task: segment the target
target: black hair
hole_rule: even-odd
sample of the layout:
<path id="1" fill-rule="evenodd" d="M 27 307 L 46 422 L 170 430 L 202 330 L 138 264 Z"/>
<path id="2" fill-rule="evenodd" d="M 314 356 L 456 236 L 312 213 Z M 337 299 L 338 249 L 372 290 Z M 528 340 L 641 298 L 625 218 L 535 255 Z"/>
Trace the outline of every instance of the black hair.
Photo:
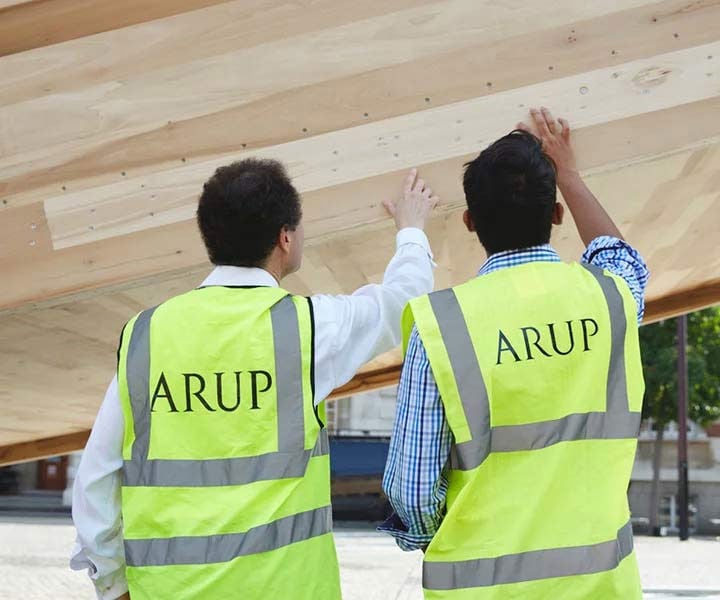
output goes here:
<path id="1" fill-rule="evenodd" d="M 296 230 L 302 215 L 299 196 L 282 164 L 274 160 L 248 158 L 217 169 L 213 175 L 204 185 L 197 209 L 197 222 L 211 262 L 217 265 L 225 265 L 261 267 L 270 255 L 283 228 Z"/>
<path id="2" fill-rule="evenodd" d="M 516 130 L 494 142 L 475 159 L 465 165 L 463 183 L 468 209 L 480 241 L 488 254 L 546 244 L 550 239 L 553 211 L 556 200 L 556 172 L 554 163 L 542 150 L 541 141 L 531 134 L 520 130 Z"/>

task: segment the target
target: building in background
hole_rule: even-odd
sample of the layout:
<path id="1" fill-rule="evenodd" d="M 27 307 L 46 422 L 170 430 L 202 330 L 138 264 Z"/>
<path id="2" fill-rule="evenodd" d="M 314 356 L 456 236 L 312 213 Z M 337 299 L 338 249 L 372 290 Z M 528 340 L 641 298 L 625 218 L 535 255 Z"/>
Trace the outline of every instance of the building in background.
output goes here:
<path id="1" fill-rule="evenodd" d="M 720 420 L 704 430 L 690 421 L 688 431 L 688 450 L 690 529 L 692 533 L 720 535 Z M 636 531 L 648 532 L 651 490 L 653 475 L 653 457 L 656 434 L 650 422 L 644 422 L 640 434 L 638 447 L 629 494 L 632 516 Z M 678 518 L 676 498 L 678 484 L 677 423 L 671 423 L 666 427 L 662 443 L 659 494 L 660 513 L 658 525 L 669 534 L 676 533 Z"/>

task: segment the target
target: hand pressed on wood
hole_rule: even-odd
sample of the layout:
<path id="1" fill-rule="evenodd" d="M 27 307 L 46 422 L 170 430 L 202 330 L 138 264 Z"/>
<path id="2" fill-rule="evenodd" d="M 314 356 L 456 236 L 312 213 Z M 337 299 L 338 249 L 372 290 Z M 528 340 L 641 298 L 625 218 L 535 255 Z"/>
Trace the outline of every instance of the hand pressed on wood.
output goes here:
<path id="1" fill-rule="evenodd" d="M 530 112 L 530 124 L 518 123 L 517 128 L 533 134 L 541 140 L 543 150 L 554 162 L 557 169 L 557 177 L 559 181 L 576 176 L 578 172 L 575 154 L 571 142 L 571 130 L 568 122 L 564 119 L 555 120 L 549 109 L 544 107 L 539 110 L 533 108 Z"/>
<path id="2" fill-rule="evenodd" d="M 417 169 L 412 169 L 404 180 L 402 193 L 400 199 L 395 201 L 385 200 L 383 204 L 394 219 L 398 230 L 408 227 L 413 227 L 424 229 L 427 218 L 439 201 L 439 197 L 433 194 L 432 190 L 418 175 Z"/>

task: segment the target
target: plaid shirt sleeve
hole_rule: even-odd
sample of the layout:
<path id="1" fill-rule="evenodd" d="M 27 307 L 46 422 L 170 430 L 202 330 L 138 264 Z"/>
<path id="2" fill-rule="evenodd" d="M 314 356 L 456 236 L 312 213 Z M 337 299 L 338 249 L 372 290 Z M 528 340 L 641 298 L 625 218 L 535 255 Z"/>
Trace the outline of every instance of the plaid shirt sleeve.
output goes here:
<path id="1" fill-rule="evenodd" d="M 644 310 L 644 303 L 645 291 L 649 276 L 649 271 L 644 260 L 638 251 L 625 241 L 615 237 L 607 236 L 601 236 L 592 241 L 583 254 L 581 261 L 607 270 L 625 280 L 638 306 L 637 314 L 639 323 L 643 321 Z"/>
<path id="2" fill-rule="evenodd" d="M 444 512 L 447 482 L 443 474 L 443 469 L 449 457 L 452 440 L 452 435 L 445 419 L 444 410 L 425 350 L 415 328 L 411 335 L 399 385 L 396 414 L 383 483 L 383 488 L 395 512 L 378 529 L 392 535 L 401 549 L 408 551 L 419 549 L 428 544 L 440 526 Z"/>

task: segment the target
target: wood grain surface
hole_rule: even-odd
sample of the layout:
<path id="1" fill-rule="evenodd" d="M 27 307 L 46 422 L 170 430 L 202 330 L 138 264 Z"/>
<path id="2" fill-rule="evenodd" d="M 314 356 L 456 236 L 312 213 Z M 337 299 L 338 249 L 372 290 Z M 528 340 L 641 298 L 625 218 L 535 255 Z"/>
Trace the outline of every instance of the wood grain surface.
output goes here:
<path id="1" fill-rule="evenodd" d="M 530 105 L 545 104 L 572 121 L 580 165 L 590 185 L 651 268 L 646 319 L 657 320 L 720 302 L 720 0 L 611 0 L 607 2 L 492 2 L 488 0 L 295 0 L 185 0 L 152 2 L 97 0 L 0 0 L 0 343 L 0 463 L 81 447 L 114 370 L 116 340 L 123 323 L 139 310 L 199 284 L 209 267 L 193 218 L 197 196 L 215 167 L 250 155 L 283 159 L 303 197 L 307 244 L 303 269 L 285 282 L 294 293 L 349 293 L 365 283 L 378 282 L 394 249 L 394 228 L 381 203 L 397 194 L 405 170 L 416 165 L 444 201 L 427 228 L 437 263 L 436 287 L 452 286 L 473 275 L 485 257 L 475 237 L 464 230 L 461 219 L 464 202 L 460 181 L 463 163 L 525 116 Z M 379 358 L 333 395 L 333 399 L 396 382 L 400 358 L 397 352 Z M 575 261 L 583 250 L 570 219 L 552 237 L 564 259 Z"/>

